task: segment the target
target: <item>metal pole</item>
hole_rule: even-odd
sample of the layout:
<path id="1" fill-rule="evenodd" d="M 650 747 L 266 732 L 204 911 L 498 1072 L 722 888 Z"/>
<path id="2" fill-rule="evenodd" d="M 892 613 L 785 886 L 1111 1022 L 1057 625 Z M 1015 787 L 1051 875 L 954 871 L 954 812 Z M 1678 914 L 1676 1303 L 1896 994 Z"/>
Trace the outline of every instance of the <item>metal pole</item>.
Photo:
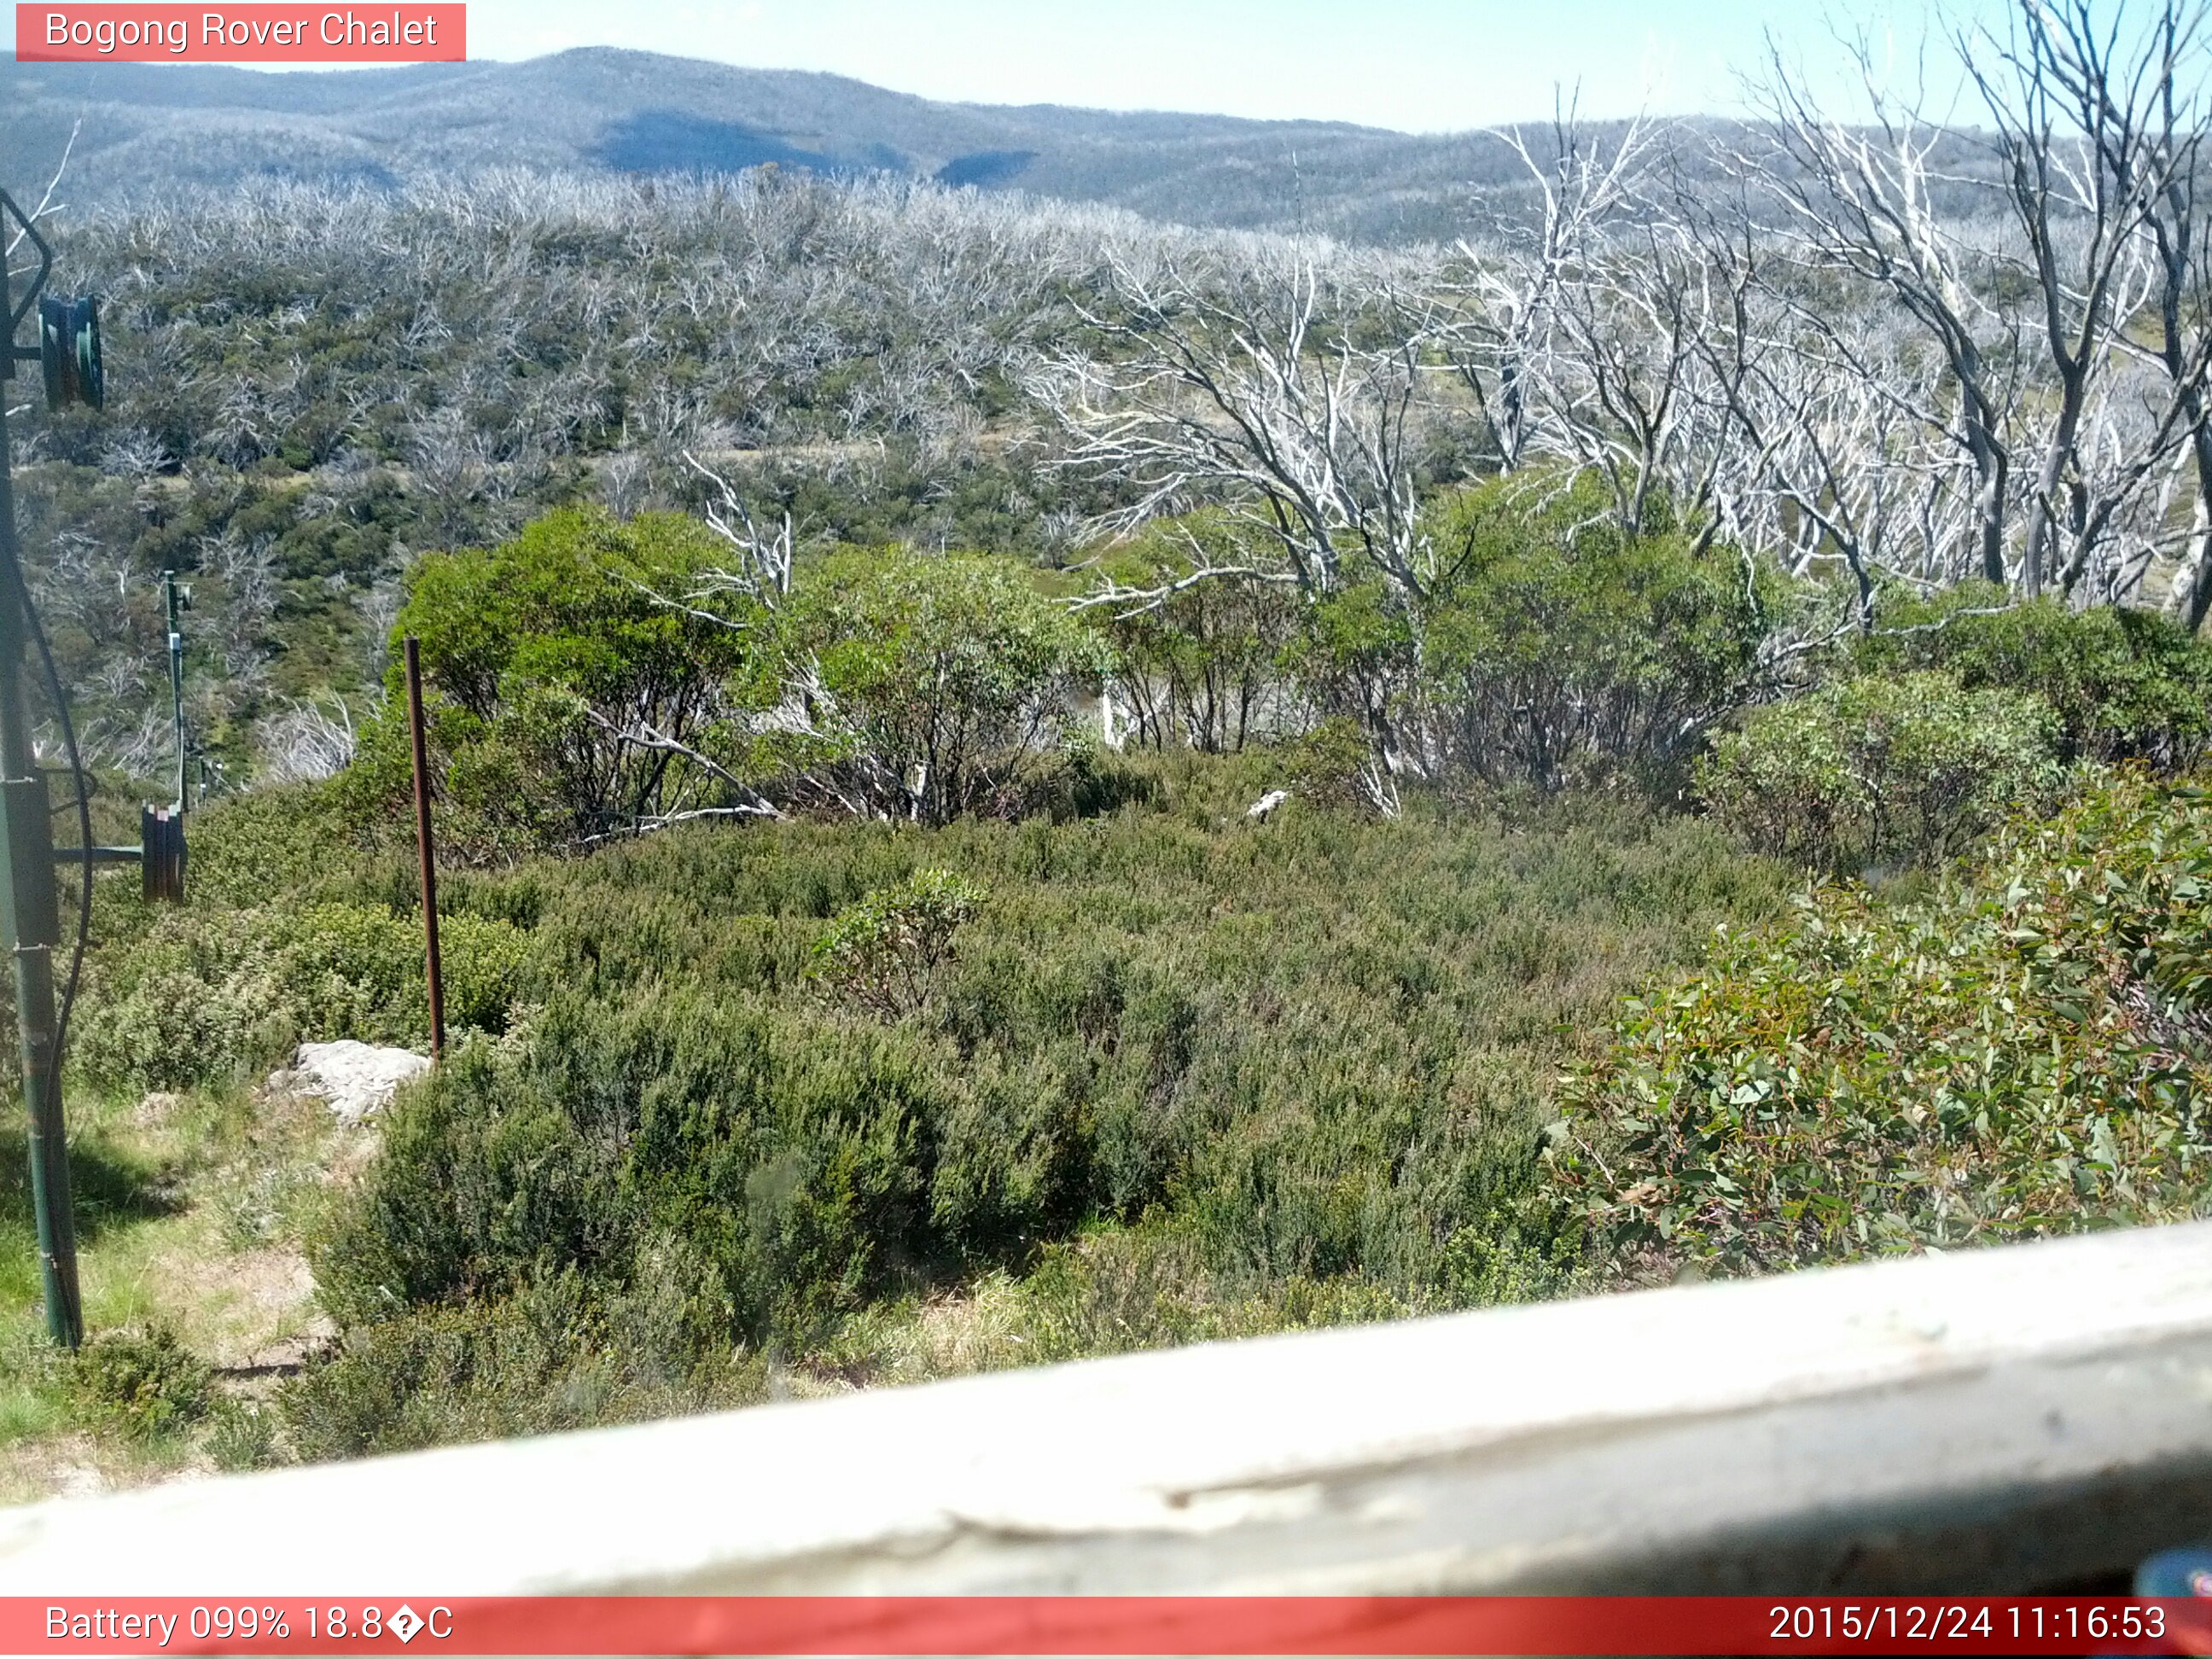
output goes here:
<path id="1" fill-rule="evenodd" d="M 0 840 L 6 843 L 7 879 L 0 884 L 0 923 L 15 968 L 17 1022 L 28 1127 L 27 1152 L 48 1334 L 57 1343 L 74 1350 L 82 1343 L 82 1325 L 65 1127 L 55 1054 L 56 1018 L 52 957 L 60 932 L 46 780 L 37 766 L 24 693 L 24 664 L 28 629 L 22 608 L 24 588 L 15 533 L 5 405 L 15 349 L 11 332 L 0 356 Z M 5 313 L 9 286 L 0 279 L 0 316 Z"/>
<path id="2" fill-rule="evenodd" d="M 410 634 L 403 641 L 413 758 L 414 788 L 425 934 L 431 1048 L 433 1060 L 441 1058 L 444 1036 L 441 963 L 424 713 L 417 638 Z"/>
<path id="3" fill-rule="evenodd" d="M 179 623 L 179 601 L 174 569 L 163 572 L 167 629 L 167 642 L 173 705 L 173 723 L 176 755 L 176 784 L 173 811 L 181 817 L 186 805 L 187 769 L 187 747 L 183 696 L 183 668 L 184 647 Z"/>

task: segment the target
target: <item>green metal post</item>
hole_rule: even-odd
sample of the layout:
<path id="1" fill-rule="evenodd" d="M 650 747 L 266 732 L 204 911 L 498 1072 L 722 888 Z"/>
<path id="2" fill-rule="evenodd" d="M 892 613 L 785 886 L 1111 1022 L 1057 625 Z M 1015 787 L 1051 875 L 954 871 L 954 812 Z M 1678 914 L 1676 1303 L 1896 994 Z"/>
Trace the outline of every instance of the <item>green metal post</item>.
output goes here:
<path id="1" fill-rule="evenodd" d="M 176 785 L 173 811 L 181 818 L 186 806 L 187 744 L 184 708 L 183 664 L 184 648 L 179 623 L 179 599 L 174 570 L 163 572 L 167 629 L 167 643 L 173 704 L 173 722 L 176 756 Z"/>
<path id="2" fill-rule="evenodd" d="M 56 1019 L 52 958 L 60 933 L 46 787 L 32 744 L 24 684 L 27 632 L 10 477 L 12 460 L 6 423 L 7 380 L 13 374 L 14 341 L 10 337 L 0 358 L 0 839 L 6 851 L 6 879 L 0 882 L 0 929 L 14 959 L 21 1071 L 29 1121 L 27 1152 L 48 1333 L 54 1341 L 72 1350 L 82 1344 L 82 1328 L 66 1134 L 55 1054 Z M 0 281 L 0 314 L 5 314 L 6 284 Z"/>

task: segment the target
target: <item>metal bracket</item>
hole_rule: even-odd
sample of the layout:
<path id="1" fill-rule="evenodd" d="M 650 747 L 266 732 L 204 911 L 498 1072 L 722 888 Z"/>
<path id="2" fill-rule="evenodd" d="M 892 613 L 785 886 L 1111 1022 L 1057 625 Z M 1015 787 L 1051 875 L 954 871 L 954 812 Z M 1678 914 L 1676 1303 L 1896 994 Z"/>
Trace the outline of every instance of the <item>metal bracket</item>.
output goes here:
<path id="1" fill-rule="evenodd" d="M 0 307 L 9 310 L 6 338 L 7 349 L 0 354 L 0 382 L 12 378 L 15 362 L 38 360 L 41 354 L 38 347 L 24 349 L 15 345 L 15 331 L 32 310 L 46 283 L 53 265 L 52 250 L 36 228 L 31 216 L 26 216 L 10 195 L 0 189 L 0 230 L 11 220 L 20 227 L 39 254 L 39 264 L 20 304 L 14 304 L 5 269 L 0 269 Z"/>
<path id="2" fill-rule="evenodd" d="M 0 218 L 0 224 L 11 218 L 33 244 L 40 257 L 39 267 L 21 302 L 10 308 L 9 331 L 11 345 L 14 331 L 27 318 L 50 276 L 53 263 L 52 249 L 35 228 L 34 222 L 4 190 L 0 190 L 0 210 L 4 210 L 4 218 Z"/>
<path id="3" fill-rule="evenodd" d="M 143 848 L 135 846 L 114 846 L 97 845 L 88 848 L 73 845 L 56 847 L 52 851 L 56 863 L 76 864 L 88 860 L 95 866 L 131 864 L 143 862 Z"/>
<path id="4" fill-rule="evenodd" d="M 142 894 L 148 902 L 183 900 L 186 854 L 182 814 L 173 808 L 143 807 L 141 816 L 142 843 L 138 845 L 57 846 L 51 848 L 52 860 L 56 865 L 89 866 L 139 865 L 143 871 Z"/>
<path id="5" fill-rule="evenodd" d="M 141 805 L 141 841 L 138 845 L 82 844 L 47 845 L 51 862 L 57 866 L 85 867 L 138 866 L 142 872 L 142 895 L 148 902 L 183 900 L 187 854 L 182 805 L 161 807 Z M 44 799 L 44 774 L 34 781 L 40 801 Z"/>

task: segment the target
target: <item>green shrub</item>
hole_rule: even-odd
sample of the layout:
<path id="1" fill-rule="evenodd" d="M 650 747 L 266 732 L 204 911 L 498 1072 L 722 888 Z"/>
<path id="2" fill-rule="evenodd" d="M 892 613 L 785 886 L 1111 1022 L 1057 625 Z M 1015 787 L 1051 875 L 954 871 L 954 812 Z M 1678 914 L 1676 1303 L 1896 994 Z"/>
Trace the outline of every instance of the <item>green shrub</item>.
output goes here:
<path id="1" fill-rule="evenodd" d="M 393 630 L 418 635 L 434 738 L 445 763 L 439 781 L 456 850 L 579 844 L 674 811 L 732 801 L 726 776 L 698 756 L 741 763 L 743 716 L 780 696 L 760 604 L 717 591 L 720 621 L 681 604 L 729 555 L 705 526 L 677 514 L 642 514 L 623 523 L 594 511 L 565 510 L 545 515 L 499 548 L 427 556 L 410 571 L 408 599 Z M 343 787 L 365 800 L 398 801 L 408 790 L 410 763 L 400 668 L 393 667 L 381 716 L 363 734 L 363 754 Z"/>
<path id="2" fill-rule="evenodd" d="M 928 1005 L 955 949 L 957 933 L 988 899 L 984 888 L 950 871 L 922 868 L 894 887 L 877 890 L 838 914 L 816 945 L 817 971 L 824 981 L 856 1003 L 884 1017 L 895 1019 L 918 1012 Z"/>
<path id="3" fill-rule="evenodd" d="M 1694 946 L 1714 915 L 1765 907 L 1776 875 L 1698 821 L 1538 811 L 1520 825 L 1435 817 L 1423 803 L 1396 825 L 1316 807 L 1252 834 L 1243 820 L 1257 764 L 1184 760 L 1158 768 L 1174 810 L 1060 823 L 969 821 L 933 831 L 784 822 L 732 835 L 701 825 L 480 881 L 471 902 L 493 908 L 496 890 L 533 924 L 517 995 L 543 1006 L 519 1041 L 463 1048 L 386 1119 L 381 1160 L 348 1193 L 315 1255 L 319 1286 L 347 1332 L 444 1308 L 491 1308 L 548 1275 L 574 1270 L 597 1305 L 627 1303 L 680 1260 L 689 1313 L 639 1339 L 678 1369 L 738 1342 L 803 1357 L 872 1306 L 1029 1263 L 1081 1229 L 1164 1224 L 1203 1269 L 1206 1306 L 1244 1308 L 1330 1308 L 1490 1299 L 1568 1279 L 1574 1241 L 1517 1202 L 1536 1178 L 1547 1089 L 1571 1031 L 1592 1028 L 1621 988 Z M 943 871 L 988 893 L 932 977 L 928 1022 L 854 1018 L 812 985 L 825 921 L 908 885 L 918 871 Z"/>
<path id="4" fill-rule="evenodd" d="M 341 783 L 328 781 L 263 790 L 228 799 L 187 818 L 189 901 L 197 906 L 252 907 L 276 894 L 299 893 L 359 865 L 365 852 L 389 837 L 389 827 L 379 816 L 362 811 Z"/>
<path id="5" fill-rule="evenodd" d="M 173 1330 L 162 1326 L 144 1331 L 110 1333 L 94 1337 L 76 1353 L 72 1380 L 78 1397 L 88 1412 L 116 1419 L 132 1436 L 147 1440 L 175 1433 L 205 1416 L 210 1406 L 211 1382 L 209 1368 L 182 1346 Z"/>
<path id="6" fill-rule="evenodd" d="M 593 1300 L 574 1273 L 532 1281 L 508 1297 L 416 1310 L 351 1328 L 333 1351 L 319 1356 L 280 1395 L 279 1409 L 291 1449 L 308 1462 L 550 1432 L 755 1403 L 768 1394 L 765 1368 L 757 1361 L 722 1353 L 713 1363 L 667 1366 L 668 1331 L 652 1328 L 661 1308 L 650 1292 L 611 1310 Z"/>
<path id="7" fill-rule="evenodd" d="M 423 1043 L 428 1032 L 420 920 L 369 907 L 322 902 L 297 911 L 282 907 L 225 911 L 187 908 L 158 913 L 138 939 L 96 963 L 72 1032 L 75 1057 L 88 1076 L 104 1085 L 136 1090 L 178 1089 L 231 1079 L 281 1060 L 300 1040 L 349 1038 L 380 1043 Z M 527 935 L 507 922 L 459 914 L 441 918 L 441 955 L 448 1024 L 502 1030 L 527 951 Z"/>
<path id="8" fill-rule="evenodd" d="M 1200 1341 L 1240 1338 L 1324 1325 L 1405 1317 L 1445 1305 L 1432 1295 L 1390 1289 L 1356 1278 L 1316 1279 L 1298 1274 L 1277 1283 L 1221 1274 L 1200 1243 L 1165 1226 L 1099 1230 L 1046 1249 L 1033 1271 L 1020 1282 L 1012 1310 L 1024 1361 L 1041 1364 Z"/>
<path id="9" fill-rule="evenodd" d="M 298 1041 L 299 1024 L 287 1003 L 276 934 L 266 916 L 185 908 L 162 911 L 125 951 L 101 952 L 90 967 L 71 1030 L 72 1056 L 88 1077 L 104 1086 L 137 1091 L 178 1090 L 237 1075 L 246 1068 L 279 1060 Z"/>
<path id="10" fill-rule="evenodd" d="M 687 814 L 757 810 L 769 799 L 938 823 L 967 812 L 1014 812 L 1056 793 L 1066 699 L 1107 665 L 1105 647 L 1012 560 L 975 555 L 926 556 L 892 549 L 849 550 L 805 568 L 789 594 L 741 592 L 715 574 L 730 553 L 702 525 L 675 514 L 646 514 L 622 524 L 593 512 L 550 514 L 498 549 L 433 556 L 417 563 L 396 630 L 419 635 L 449 843 L 478 858 L 528 848 L 578 848 Z M 362 757 L 339 787 L 347 798 L 390 805 L 405 793 L 410 763 L 396 668 L 382 717 L 365 733 Z"/>
<path id="11" fill-rule="evenodd" d="M 946 1118 L 960 1087 L 938 1057 L 915 1040 L 673 992 L 617 1010 L 556 999 L 534 1029 L 527 1058 L 465 1050 L 389 1117 L 379 1170 L 319 1257 L 318 1276 L 331 1304 L 357 1317 L 459 1297 L 509 1294 L 537 1274 L 572 1267 L 609 1285 L 635 1282 L 648 1244 L 673 1238 L 696 1254 L 713 1283 L 720 1328 L 665 1336 L 675 1346 L 725 1347 L 736 1340 L 802 1339 L 906 1269 L 945 1252 L 930 1226 L 928 1127 Z"/>
<path id="12" fill-rule="evenodd" d="M 1283 760 L 1299 794 L 1312 801 L 1328 805 L 1345 805 L 1365 799 L 1361 779 L 1374 763 L 1373 748 L 1357 721 L 1343 715 L 1327 719 L 1283 747 Z"/>
<path id="13" fill-rule="evenodd" d="M 220 1470 L 240 1472 L 270 1466 L 280 1460 L 276 1410 L 261 1404 L 224 1395 L 214 1401 L 206 1441 L 207 1453 Z"/>
<path id="14" fill-rule="evenodd" d="M 2023 821 L 2006 831 L 1984 870 L 1946 880 L 1923 900 L 1889 902 L 1856 888 L 1816 889 L 1775 929 L 1723 931 L 1698 975 L 1631 1003 L 1613 1053 L 1579 1076 L 1571 1091 L 1574 1138 L 1562 1171 L 1615 1245 L 1739 1272 L 2203 1214 L 2208 1202 L 2202 1101 L 2212 1069 L 2212 794 L 2127 778 L 2101 787 L 2048 824 Z"/>
<path id="15" fill-rule="evenodd" d="M 1638 535 L 1622 535 L 1595 478 L 1537 483 L 1518 475 L 1442 497 L 1424 518 L 1443 573 L 1420 608 L 1425 649 L 1413 692 L 1434 736 L 1439 763 L 1495 783 L 1529 783 L 1548 790 L 1622 774 L 1670 794 L 1710 729 L 1757 686 L 1762 644 L 1785 599 L 1783 583 L 1724 545 L 1706 546 L 1660 514 Z"/>
<path id="16" fill-rule="evenodd" d="M 1957 854 L 2014 806 L 2050 806 L 2064 778 L 2057 754 L 2057 722 L 2049 708 L 2035 694 L 2007 690 L 1967 691 L 1946 674 L 1921 672 L 1852 680 L 1750 714 L 1739 731 L 1723 735 L 1696 774 L 1698 789 L 1716 817 L 1762 849 L 1834 871 L 1891 863 L 1930 863 Z"/>
<path id="17" fill-rule="evenodd" d="M 382 908 L 331 903 L 267 918 L 266 924 L 283 944 L 277 968 L 287 1005 L 305 1034 L 319 1039 L 349 1037 L 376 1043 L 427 1040 L 428 1010 L 424 942 L 420 915 L 400 915 Z M 527 935 L 507 922 L 453 913 L 440 916 L 441 988 L 447 1026 L 497 1032 L 504 1028 L 518 974 L 527 953 Z"/>
<path id="18" fill-rule="evenodd" d="M 1364 736 L 1370 757 L 1392 750 L 1417 754 L 1437 749 L 1428 728 L 1419 668 L 1423 655 L 1418 619 L 1401 592 L 1355 561 L 1342 586 L 1310 598 L 1298 617 L 1298 627 L 1279 659 L 1303 709 L 1312 720 L 1348 722 Z M 1284 735 L 1295 735 L 1299 726 L 1292 722 Z"/>
<path id="19" fill-rule="evenodd" d="M 1863 672 L 1892 672 L 1917 668 L 1943 670 L 1970 690 L 2003 689 L 2038 696 L 2057 713 L 2063 758 L 2116 761 L 2137 758 L 2170 770 L 2186 767 L 2201 756 L 2212 729 L 2212 648 L 2170 618 L 2144 610 L 2104 606 L 2075 611 L 2057 599 L 2021 601 L 1984 584 L 1969 584 L 1926 600 L 1888 599 L 1878 612 L 1876 635 L 1854 641 L 1850 654 Z"/>

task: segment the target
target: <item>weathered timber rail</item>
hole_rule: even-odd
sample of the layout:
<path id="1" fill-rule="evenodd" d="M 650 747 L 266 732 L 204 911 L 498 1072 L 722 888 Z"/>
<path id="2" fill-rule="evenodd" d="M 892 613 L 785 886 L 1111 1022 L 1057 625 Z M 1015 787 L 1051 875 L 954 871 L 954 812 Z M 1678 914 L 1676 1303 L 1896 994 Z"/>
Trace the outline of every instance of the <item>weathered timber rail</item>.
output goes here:
<path id="1" fill-rule="evenodd" d="M 612 1430 L 180 1484 L 0 1512 L 0 1594 L 500 1594 L 542 1592 L 960 1593 L 1982 1590 L 2102 1587 L 2154 1549 L 2212 1534 L 2212 1223 L 1121 1358 Z"/>

